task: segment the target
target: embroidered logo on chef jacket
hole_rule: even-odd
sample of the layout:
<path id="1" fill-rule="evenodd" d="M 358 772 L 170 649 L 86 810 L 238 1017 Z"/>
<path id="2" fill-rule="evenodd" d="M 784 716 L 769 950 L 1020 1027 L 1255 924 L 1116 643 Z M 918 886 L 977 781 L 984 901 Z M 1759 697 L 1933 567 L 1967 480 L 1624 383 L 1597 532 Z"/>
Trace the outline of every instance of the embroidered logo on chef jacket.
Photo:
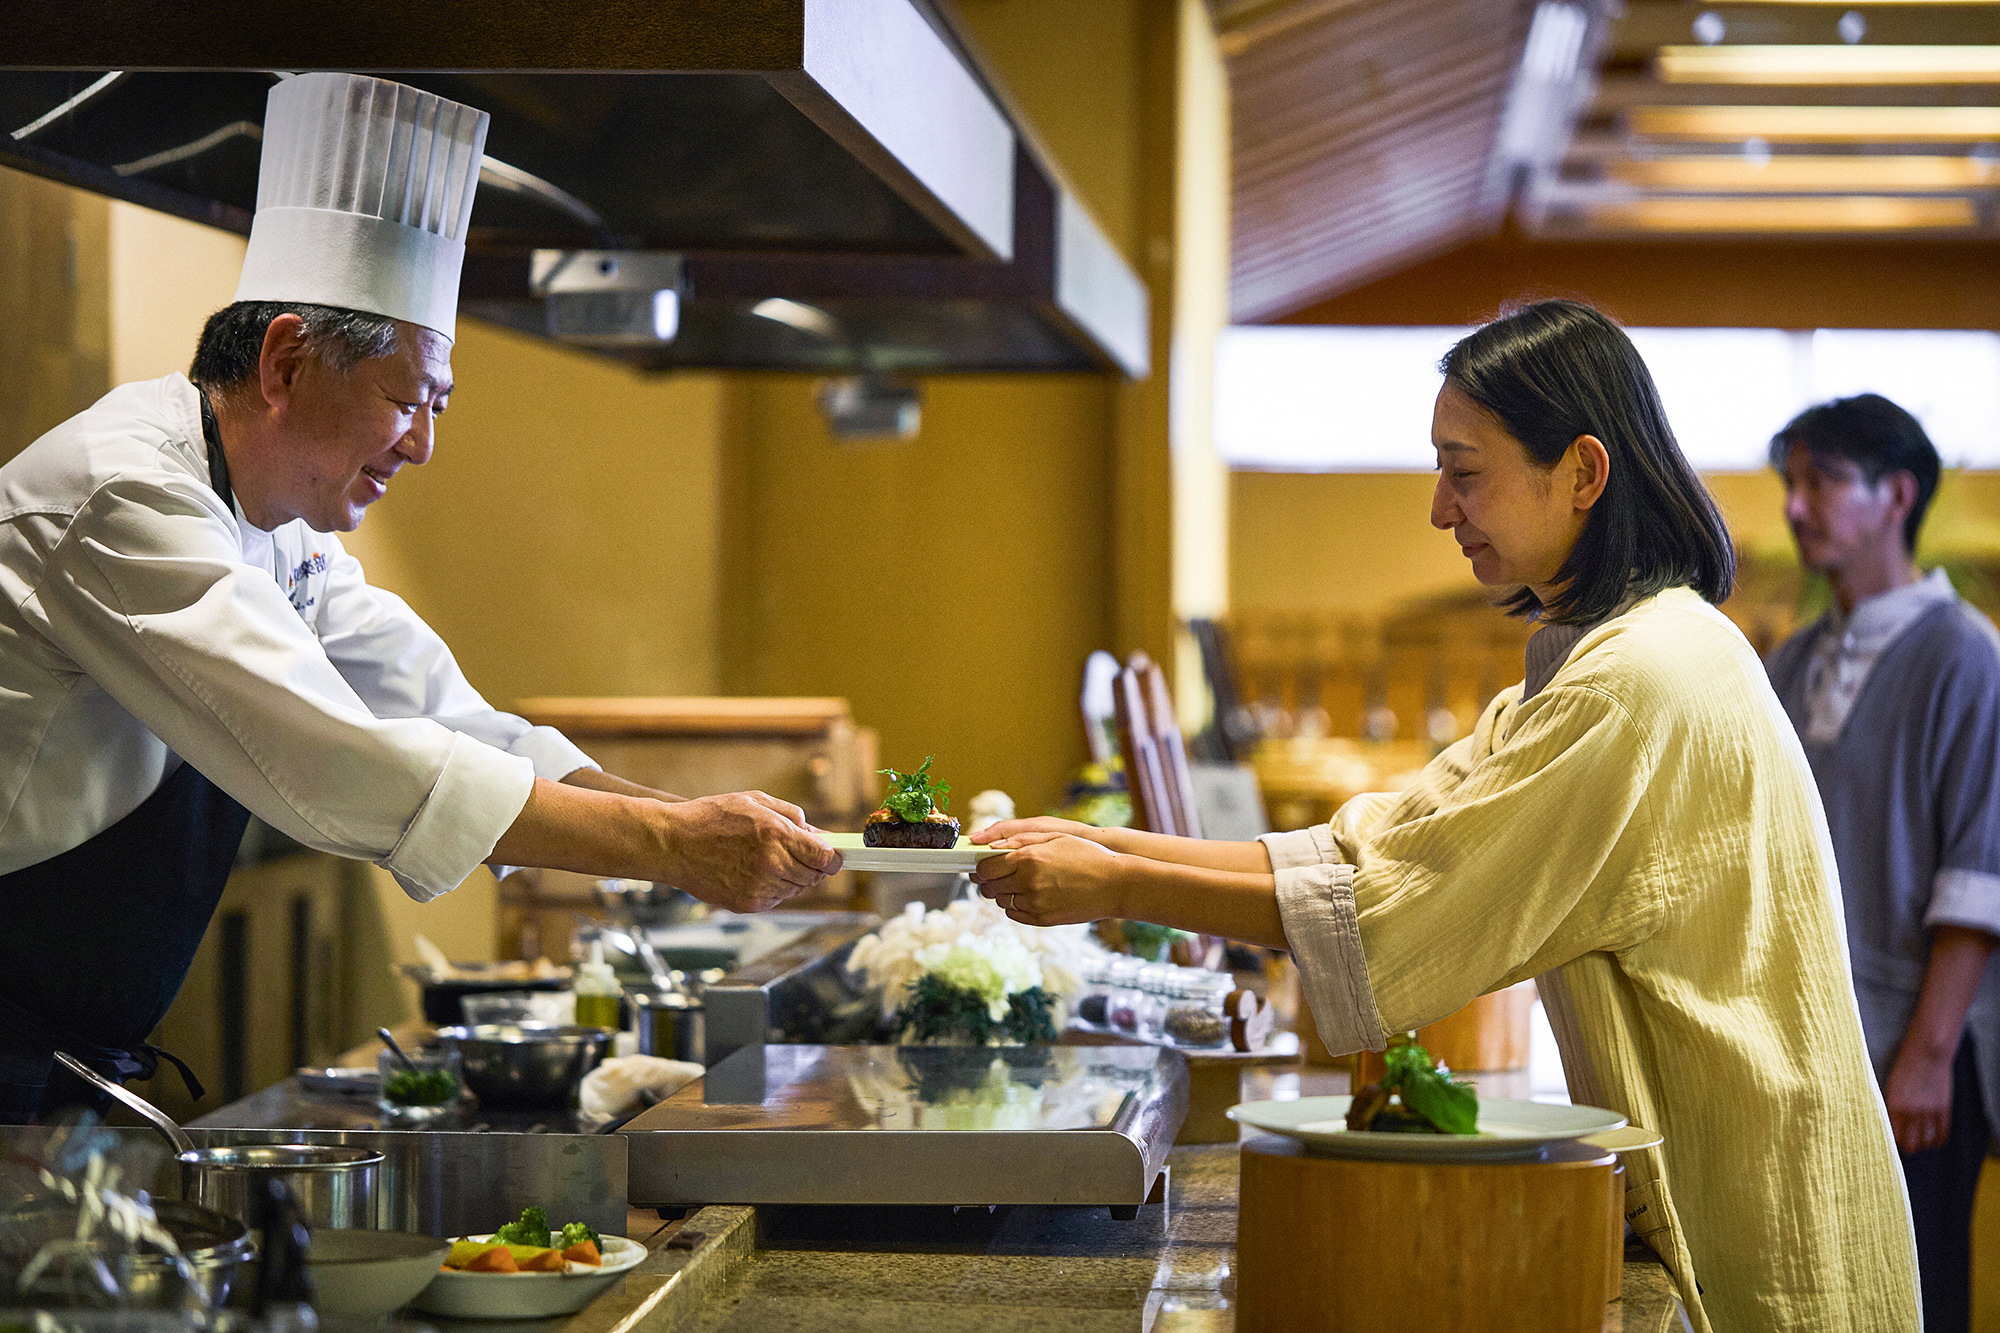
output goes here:
<path id="1" fill-rule="evenodd" d="M 316 575 L 324 574 L 330 564 L 323 552 L 314 552 L 301 561 L 288 575 L 287 586 L 288 596 L 294 608 L 303 618 L 317 600 L 311 580 Z"/>

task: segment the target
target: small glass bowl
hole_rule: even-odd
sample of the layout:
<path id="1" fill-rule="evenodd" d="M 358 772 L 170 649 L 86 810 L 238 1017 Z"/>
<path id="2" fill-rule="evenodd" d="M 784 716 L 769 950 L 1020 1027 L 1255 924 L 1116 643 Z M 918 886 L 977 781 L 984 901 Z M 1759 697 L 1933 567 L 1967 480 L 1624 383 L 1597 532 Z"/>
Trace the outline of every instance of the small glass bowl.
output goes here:
<path id="1" fill-rule="evenodd" d="M 378 1107 L 385 1121 L 399 1125 L 424 1124 L 445 1118 L 455 1110 L 463 1091 L 459 1051 L 449 1046 L 409 1052 L 408 1062 L 387 1049 L 378 1054 Z"/>

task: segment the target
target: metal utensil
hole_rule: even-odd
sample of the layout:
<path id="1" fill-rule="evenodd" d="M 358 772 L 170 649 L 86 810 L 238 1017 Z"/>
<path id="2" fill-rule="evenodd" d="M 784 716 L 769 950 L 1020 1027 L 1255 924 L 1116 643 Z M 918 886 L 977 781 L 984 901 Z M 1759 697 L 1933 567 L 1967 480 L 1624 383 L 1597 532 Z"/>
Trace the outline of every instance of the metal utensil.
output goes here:
<path id="1" fill-rule="evenodd" d="M 161 1131 L 172 1144 L 177 1154 L 195 1151 L 196 1145 L 175 1121 L 143 1098 L 99 1074 L 81 1061 L 63 1051 L 55 1051 L 55 1059 L 72 1073 L 140 1115 Z"/>
<path id="2" fill-rule="evenodd" d="M 410 1073 L 416 1074 L 421 1072 L 408 1055 L 403 1051 L 390 1031 L 386 1026 L 378 1026 L 377 1033 L 387 1047 L 403 1064 Z"/>

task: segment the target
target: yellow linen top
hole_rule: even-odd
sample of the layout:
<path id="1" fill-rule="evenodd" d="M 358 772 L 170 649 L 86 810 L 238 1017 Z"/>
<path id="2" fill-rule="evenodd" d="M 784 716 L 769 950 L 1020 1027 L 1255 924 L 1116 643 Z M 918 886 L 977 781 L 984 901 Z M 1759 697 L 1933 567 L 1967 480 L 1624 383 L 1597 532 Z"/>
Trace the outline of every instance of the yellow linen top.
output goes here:
<path id="1" fill-rule="evenodd" d="M 1825 817 L 1800 746 L 1751 648 L 1733 625 L 1688 588 L 1649 597 L 1583 635 L 1546 688 L 1523 704 L 1518 685 L 1499 694 L 1469 737 L 1442 752 L 1402 795 L 1356 797 L 1324 827 L 1267 837 L 1281 911 L 1320 1033 L 1334 1052 L 1383 1048 L 1387 1034 L 1442 1019 L 1478 995 L 1536 976 L 1553 1022 L 1573 1099 L 1613 1109 L 1665 1135 L 1662 1147 L 1626 1156 L 1627 1218 L 1670 1267 L 1696 1330 L 1918 1330 L 1915 1254 L 1904 1184 L 1862 1040 Z"/>

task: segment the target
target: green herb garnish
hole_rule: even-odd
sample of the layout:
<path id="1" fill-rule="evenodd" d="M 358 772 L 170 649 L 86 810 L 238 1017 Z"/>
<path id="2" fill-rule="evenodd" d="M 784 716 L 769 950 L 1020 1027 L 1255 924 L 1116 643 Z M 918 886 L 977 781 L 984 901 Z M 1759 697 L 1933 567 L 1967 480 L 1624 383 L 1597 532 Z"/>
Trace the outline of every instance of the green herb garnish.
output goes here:
<path id="1" fill-rule="evenodd" d="M 1472 1085 L 1454 1081 L 1446 1070 L 1437 1069 L 1427 1051 L 1408 1035 L 1392 1037 L 1383 1057 L 1388 1071 L 1380 1083 L 1399 1092 L 1404 1104 L 1445 1133 L 1470 1134 L 1477 1132 L 1477 1095 Z"/>
<path id="2" fill-rule="evenodd" d="M 437 1105 L 453 1100 L 458 1094 L 458 1082 L 447 1069 L 408 1070 L 404 1069 L 390 1074 L 383 1084 L 382 1093 L 385 1100 L 396 1105 L 421 1106 Z"/>
<path id="3" fill-rule="evenodd" d="M 906 823 L 922 823 L 934 810 L 941 814 L 947 810 L 949 786 L 945 784 L 933 784 L 928 774 L 935 756 L 927 756 L 920 767 L 912 773 L 901 773 L 891 768 L 878 770 L 891 778 L 890 790 L 883 806 Z"/>

